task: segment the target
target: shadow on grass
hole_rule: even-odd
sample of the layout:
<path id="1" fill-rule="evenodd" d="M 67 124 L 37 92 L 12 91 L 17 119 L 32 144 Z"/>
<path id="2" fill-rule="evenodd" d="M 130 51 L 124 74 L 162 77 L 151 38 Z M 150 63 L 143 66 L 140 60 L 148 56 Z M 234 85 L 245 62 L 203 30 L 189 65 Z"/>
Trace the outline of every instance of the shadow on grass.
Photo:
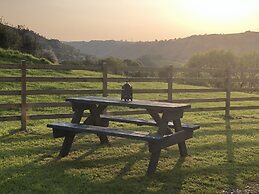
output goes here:
<path id="1" fill-rule="evenodd" d="M 213 180 L 208 180 L 210 176 L 222 177 L 226 177 L 226 183 L 230 192 L 237 187 L 237 174 L 243 172 L 249 171 L 251 166 L 257 166 L 256 162 L 247 162 L 245 166 L 235 161 L 234 152 L 235 147 L 249 146 L 257 142 L 245 142 L 234 144 L 232 138 L 234 132 L 231 128 L 230 122 L 226 120 L 224 129 L 226 140 L 226 144 L 211 145 L 197 144 L 191 149 L 195 149 L 195 153 L 202 153 L 208 151 L 222 149 L 226 150 L 226 163 L 203 165 L 202 159 L 199 164 L 192 165 L 192 155 L 185 158 L 179 158 L 174 149 L 174 156 L 171 155 L 173 149 L 168 149 L 165 154 L 160 155 L 162 159 L 166 158 L 173 166 L 166 171 L 159 162 L 157 171 L 150 177 L 145 176 L 150 154 L 146 152 L 147 146 L 143 144 L 138 146 L 133 152 L 117 154 L 115 150 L 111 154 L 93 156 L 102 146 L 96 145 L 96 141 L 84 143 L 84 138 L 80 136 L 77 140 L 79 145 L 75 145 L 75 149 L 84 149 L 83 147 L 88 146 L 87 151 L 79 156 L 71 152 L 72 156 L 60 160 L 56 157 L 62 143 L 60 142 L 43 145 L 36 148 L 27 146 L 23 148 L 18 148 L 7 156 L 14 155 L 12 157 L 21 156 L 23 160 L 28 153 L 36 154 L 41 153 L 35 160 L 31 160 L 27 162 L 15 165 L 3 166 L 0 170 L 0 193 L 101 193 L 165 193 L 198 192 L 194 189 L 200 188 L 203 192 L 215 186 Z M 126 143 L 130 142 L 119 138 L 111 142 L 111 149 L 119 147 Z M 21 137 L 23 142 L 31 138 L 35 141 L 41 139 L 46 140 L 51 136 L 47 134 L 40 137 L 34 135 L 27 137 Z M 192 187 L 185 188 L 192 183 Z M 215 188 L 214 193 L 219 190 Z M 185 162 L 189 165 L 185 167 Z M 204 159 L 205 155 L 200 158 Z M 146 162 L 139 162 L 144 160 Z M 15 137 L 14 141 L 17 141 Z M 7 142 L 7 139 L 3 139 Z"/>
<path id="2" fill-rule="evenodd" d="M 226 119 L 225 122 L 226 139 L 227 149 L 227 161 L 230 165 L 235 162 L 234 155 L 234 147 L 232 138 L 233 134 L 231 127 L 231 125 L 230 120 Z M 232 192 L 234 191 L 232 190 L 237 188 L 236 180 L 236 176 L 237 176 L 235 172 L 228 168 L 227 167 L 227 172 L 228 186 L 230 191 L 227 192 Z"/>

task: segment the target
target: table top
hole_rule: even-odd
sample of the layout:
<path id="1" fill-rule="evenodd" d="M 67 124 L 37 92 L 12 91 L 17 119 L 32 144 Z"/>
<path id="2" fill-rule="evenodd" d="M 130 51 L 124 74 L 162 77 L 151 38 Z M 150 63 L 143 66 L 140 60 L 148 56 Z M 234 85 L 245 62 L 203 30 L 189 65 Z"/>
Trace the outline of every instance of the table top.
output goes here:
<path id="1" fill-rule="evenodd" d="M 133 108 L 154 108 L 166 110 L 181 110 L 186 109 L 192 107 L 188 104 L 173 103 L 165 102 L 152 101 L 144 100 L 139 100 L 127 101 L 127 102 L 117 98 L 100 97 L 92 96 L 84 96 L 80 97 L 70 97 L 65 100 L 73 103 L 86 104 L 95 104 L 106 105 L 119 106 L 123 106 Z"/>

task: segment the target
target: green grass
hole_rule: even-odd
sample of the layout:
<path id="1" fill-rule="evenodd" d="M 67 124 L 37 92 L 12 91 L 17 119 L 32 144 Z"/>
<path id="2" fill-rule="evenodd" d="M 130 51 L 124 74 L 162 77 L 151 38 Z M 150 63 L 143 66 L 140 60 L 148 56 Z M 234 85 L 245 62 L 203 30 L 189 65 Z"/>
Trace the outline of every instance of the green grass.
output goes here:
<path id="1" fill-rule="evenodd" d="M 51 64 L 51 62 L 44 58 L 40 58 L 34 57 L 34 56 L 30 54 L 26 54 L 16 50 L 6 49 L 0 48 L 0 64 L 8 64 L 21 63 L 21 60 L 25 60 L 27 63 L 38 64 L 47 64 L 45 63 Z"/>
<path id="2" fill-rule="evenodd" d="M 245 111 L 231 111 L 232 120 L 224 120 L 224 111 L 214 112 L 184 113 L 183 122 L 201 125 L 201 129 L 195 131 L 194 137 L 186 142 L 189 155 L 185 158 L 180 158 L 177 146 L 170 147 L 162 151 L 157 171 L 152 177 L 145 176 L 149 158 L 148 146 L 143 142 L 119 138 L 110 138 L 111 146 L 100 146 L 98 138 L 94 135 L 78 135 L 70 153 L 66 158 L 58 159 L 58 153 L 63 139 L 53 139 L 51 130 L 46 127 L 47 123 L 59 120 L 70 121 L 67 119 L 28 121 L 28 132 L 17 132 L 20 127 L 20 122 L 1 122 L 0 127 L 0 193 L 108 193 L 229 193 L 239 191 L 245 193 L 259 193 L 259 110 L 249 110 Z M 45 83 L 39 84 L 29 82 L 28 89 L 101 89 L 101 83 Z M 100 77 L 101 73 L 85 71 L 39 71 L 35 70 L 27 72 L 31 76 L 57 76 Z M 174 99 L 191 98 L 212 98 L 225 97 L 225 93 L 181 93 L 183 94 L 173 94 Z M 67 95 L 59 95 L 43 96 L 29 96 L 28 102 L 51 102 L 64 101 Z M 29 114 L 70 113 L 71 108 L 38 108 L 29 110 Z M 133 88 L 166 88 L 166 83 L 132 83 Z M 112 126 L 132 130 L 138 130 L 155 131 L 152 127 L 140 127 L 135 125 L 112 123 Z M 166 99 L 166 94 L 136 94 L 135 99 Z M 1 83 L 1 90 L 19 90 L 20 85 L 13 83 Z M 191 107 L 205 107 L 224 106 L 224 103 L 193 103 Z M 19 97 L 8 97 L 0 96 L 1 103 L 19 103 Z M 0 110 L 0 115 L 19 115 L 19 110 Z M 1 71 L 0 76 L 16 76 L 20 73 L 13 71 L 5 72 Z M 202 88 L 197 86 L 174 84 L 173 88 Z M 111 90 L 121 88 L 121 83 L 113 83 L 108 86 Z M 255 94 L 234 93 L 235 97 L 259 96 Z M 242 102 L 235 105 L 258 105 L 258 102 Z M 135 115 L 135 117 L 147 118 L 147 115 Z"/>
<path id="3" fill-rule="evenodd" d="M 28 134 L 24 132 L 2 135 L 0 139 L 0 193 L 222 193 L 236 190 L 259 189 L 253 185 L 258 184 L 259 176 L 259 149 L 258 119 L 254 119 L 253 115 L 258 115 L 259 111 L 248 111 L 245 118 L 237 112 L 233 113 L 237 116 L 229 121 L 222 120 L 223 114 L 219 112 L 194 114 L 195 113 L 186 113 L 184 117 L 186 122 L 199 123 L 202 127 L 195 132 L 194 138 L 187 142 L 189 156 L 185 158 L 179 158 L 177 146 L 173 146 L 163 150 L 161 156 L 156 173 L 150 177 L 146 177 L 145 174 L 149 158 L 149 152 L 145 143 L 132 140 L 117 138 L 111 138 L 111 147 L 101 146 L 97 137 L 93 135 L 77 136 L 70 155 L 59 160 L 57 156 L 62 143 L 62 139 L 52 139 L 51 130 L 46 128 L 46 124 L 54 121 L 30 121 Z M 19 127 L 19 123 L 3 122 L 1 126 L 11 132 Z M 117 124 L 112 125 L 116 127 L 124 127 L 130 129 L 136 129 L 135 125 Z M 143 130 L 156 130 L 151 127 L 143 127 Z"/>

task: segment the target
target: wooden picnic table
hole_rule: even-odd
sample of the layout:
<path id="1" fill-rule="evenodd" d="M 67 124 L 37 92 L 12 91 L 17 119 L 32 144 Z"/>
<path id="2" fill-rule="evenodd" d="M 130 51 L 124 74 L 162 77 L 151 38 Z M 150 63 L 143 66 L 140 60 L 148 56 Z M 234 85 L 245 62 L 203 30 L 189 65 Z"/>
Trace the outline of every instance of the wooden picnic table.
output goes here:
<path id="1" fill-rule="evenodd" d="M 149 146 L 149 150 L 151 154 L 150 160 L 147 172 L 149 174 L 155 172 L 160 155 L 161 149 L 178 143 L 179 150 L 181 156 L 187 156 L 187 151 L 185 141 L 193 136 L 193 130 L 198 129 L 199 125 L 185 124 L 182 127 L 181 120 L 184 110 L 190 108 L 191 106 L 187 104 L 161 102 L 142 100 L 124 101 L 114 98 L 88 96 L 84 96 L 82 97 L 74 97 L 68 98 L 65 100 L 71 102 L 72 108 L 74 112 L 71 123 L 57 122 L 59 123 L 48 124 L 48 127 L 53 128 L 53 133 L 54 137 L 65 137 L 60 153 L 61 158 L 68 155 L 76 133 L 80 133 L 84 132 L 97 134 L 102 144 L 103 143 L 109 143 L 108 136 L 113 136 L 130 138 L 147 141 Z M 102 115 L 108 106 L 119 106 L 133 108 L 141 108 L 146 110 L 153 120 L 144 120 L 125 117 L 115 117 L 107 115 Z M 133 123 L 139 125 L 147 125 L 156 127 L 156 132 L 154 133 L 139 132 L 122 129 L 109 128 L 109 121 L 118 122 Z M 81 123 L 82 116 L 85 110 L 89 110 L 89 116 Z M 172 130 L 173 127 L 174 133 Z"/>

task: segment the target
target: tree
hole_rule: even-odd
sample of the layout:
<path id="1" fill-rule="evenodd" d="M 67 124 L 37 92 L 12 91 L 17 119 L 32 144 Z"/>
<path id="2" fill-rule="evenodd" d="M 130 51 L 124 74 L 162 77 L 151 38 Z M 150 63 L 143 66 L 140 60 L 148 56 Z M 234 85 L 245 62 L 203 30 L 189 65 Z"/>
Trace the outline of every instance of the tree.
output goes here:
<path id="1" fill-rule="evenodd" d="M 222 80 L 226 72 L 226 68 L 236 69 L 237 67 L 237 58 L 231 52 L 222 50 L 215 50 L 204 53 L 201 53 L 197 54 L 190 58 L 188 62 L 186 63 L 185 67 L 190 68 L 196 68 L 191 72 L 185 75 L 191 77 L 204 78 L 208 78 L 212 77 L 215 78 L 219 77 L 218 78 L 222 77 Z M 219 83 L 212 81 L 214 82 L 202 83 L 198 83 L 203 85 L 207 84 L 218 87 L 222 87 L 223 85 L 224 84 L 217 82 Z M 202 72 L 201 69 L 213 69 L 207 73 Z"/>
<path id="2" fill-rule="evenodd" d="M 5 27 L 4 29 L 0 23 L 0 47 L 2 48 L 6 48 L 4 49 L 8 48 L 8 36 L 6 32 Z"/>
<path id="3" fill-rule="evenodd" d="M 38 56 L 46 59 L 52 62 L 53 63 L 58 63 L 58 60 L 55 54 L 52 50 L 42 49 L 44 50 L 40 50 L 42 51 L 38 54 Z"/>

